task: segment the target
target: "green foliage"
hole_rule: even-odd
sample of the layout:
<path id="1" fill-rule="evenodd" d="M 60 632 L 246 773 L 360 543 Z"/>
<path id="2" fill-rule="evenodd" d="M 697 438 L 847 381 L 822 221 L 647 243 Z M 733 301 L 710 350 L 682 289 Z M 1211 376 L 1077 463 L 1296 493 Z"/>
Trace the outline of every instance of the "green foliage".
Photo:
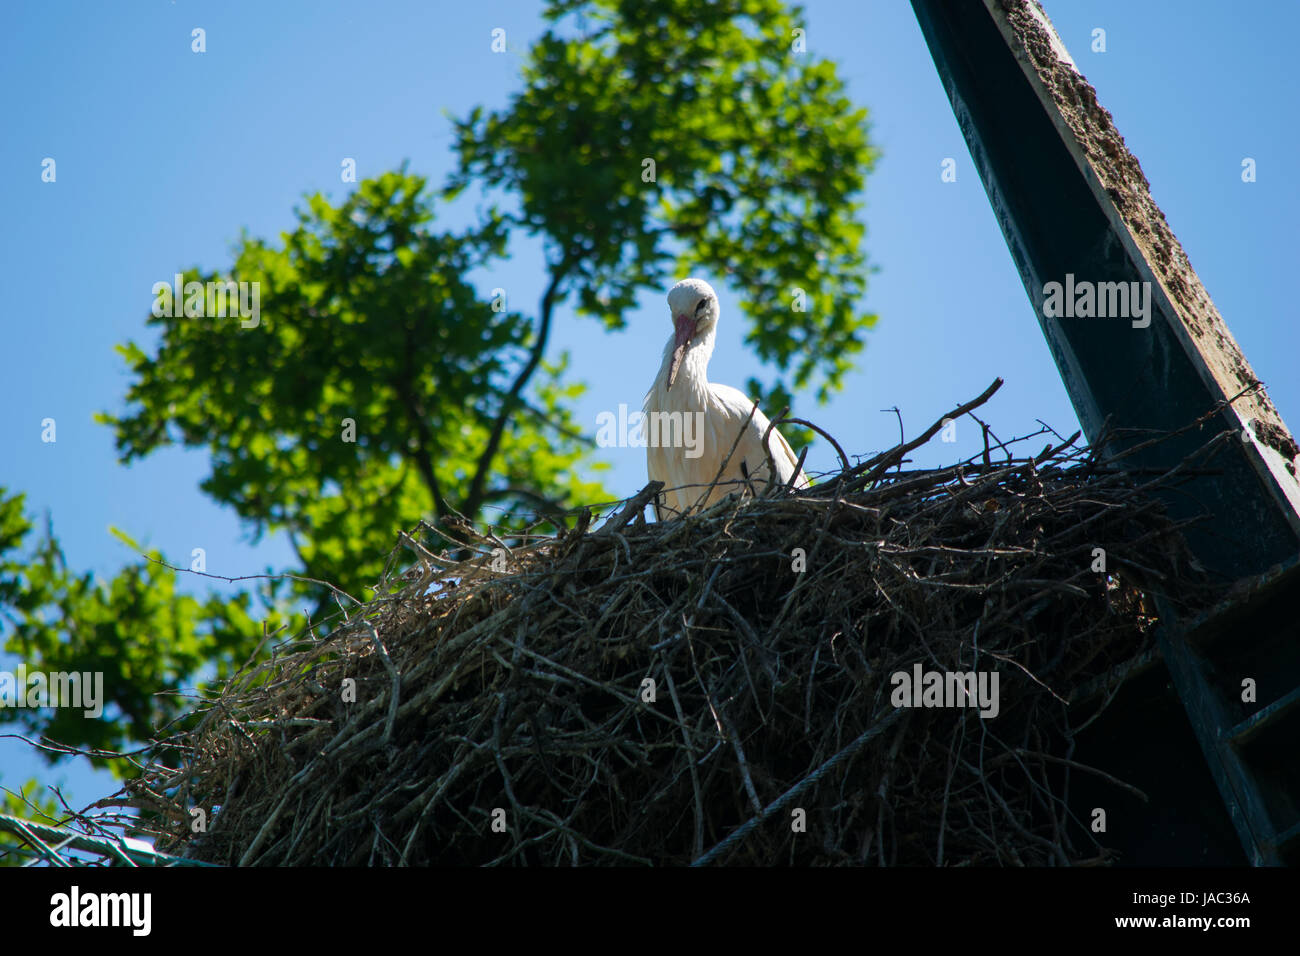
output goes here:
<path id="1" fill-rule="evenodd" d="M 0 814 L 54 826 L 61 825 L 64 817 L 54 797 L 43 792 L 44 788 L 36 779 L 30 779 L 16 790 L 6 787 L 0 790 Z M 18 837 L 6 832 L 0 834 L 0 867 L 19 867 L 28 861 L 28 855 L 21 852 L 12 852 L 23 844 Z"/>
<path id="2" fill-rule="evenodd" d="M 425 516 L 462 508 L 472 520 L 486 501 L 532 513 L 604 493 L 599 485 L 579 478 L 574 467 L 590 443 L 580 440 L 554 369 L 534 389 L 536 401 L 514 421 L 482 500 L 466 508 L 465 491 L 528 339 L 529 325 L 517 311 L 497 311 L 463 277 L 504 247 L 504 222 L 491 214 L 479 228 L 461 236 L 433 231 L 434 212 L 422 178 L 400 171 L 365 181 L 337 207 L 317 193 L 298 214 L 298 227 L 276 246 L 245 236 L 228 277 L 187 271 L 185 281 L 259 282 L 261 311 L 259 326 L 245 329 L 235 318 L 150 317 L 163 335 L 153 356 L 133 342 L 120 348 L 133 374 L 128 415 L 101 417 L 116 428 L 118 450 L 127 463 L 172 442 L 210 450 L 213 472 L 200 486 L 210 497 L 233 508 L 257 532 L 288 532 L 308 576 L 328 581 L 355 595 L 375 583 L 398 532 Z"/>
<path id="3" fill-rule="evenodd" d="M 272 241 L 242 235 L 227 271 L 186 270 L 182 281 L 258 283 L 260 322 L 244 328 L 239 317 L 150 317 L 156 340 L 120 346 L 131 377 L 125 409 L 98 417 L 113 427 L 120 460 L 129 464 L 171 444 L 208 451 L 212 468 L 200 488 L 244 519 L 252 536 L 284 532 L 299 558 L 292 574 L 327 581 L 364 600 L 401 528 L 455 514 L 514 530 L 540 512 L 559 524 L 575 504 L 611 499 L 571 409 L 585 387 L 569 377 L 568 356 L 546 357 L 556 317 L 566 308 L 617 330 L 646 291 L 661 303 L 671 275 L 697 274 L 738 291 L 752 347 L 779 371 L 766 391 L 753 379 L 750 392 L 774 415 L 798 392 L 813 388 L 821 401 L 838 388 L 874 317 L 856 311 L 867 280 L 858 199 L 876 154 L 868 142 L 865 111 L 851 108 L 833 65 L 790 49 L 803 14 L 774 0 L 553 0 L 545 15 L 553 23 L 529 55 L 522 90 L 501 113 L 476 110 L 456 124 L 459 167 L 441 194 L 450 199 L 474 183 L 501 195 L 511 213 L 490 208 L 463 234 L 438 229 L 436 199 L 406 167 L 360 183 L 340 201 L 309 195 L 293 230 Z M 22 713 L 24 726 L 63 743 L 98 749 L 130 747 L 185 714 L 181 688 L 227 675 L 257 650 L 268 613 L 292 632 L 304 622 L 286 612 L 314 599 L 313 621 L 333 607 L 331 595 L 303 580 L 282 578 L 233 597 L 188 595 L 156 553 L 105 582 L 71 572 L 50 532 L 31 545 L 21 499 L 0 496 L 0 617 L 10 625 L 4 646 L 35 670 L 103 671 L 109 709 L 99 722 L 70 711 Z M 485 296 L 466 277 L 507 256 L 520 231 L 544 237 L 549 255 L 546 292 L 533 313 Z"/>
<path id="4" fill-rule="evenodd" d="M 62 550 L 49 529 L 29 546 L 25 539 L 33 527 L 22 514 L 23 495 L 8 497 L 0 487 L 0 617 L 10 625 L 3 649 L 23 661 L 27 672 L 102 674 L 103 719 L 88 719 L 81 708 L 17 708 L 3 714 L 26 732 L 59 743 L 99 751 L 122 750 L 154 737 L 157 730 L 185 713 L 188 702 L 178 693 L 201 669 L 208 668 L 218 679 L 229 675 L 254 649 L 261 636 L 261 625 L 248 613 L 252 595 L 243 593 L 230 600 L 214 596 L 204 601 L 177 591 L 177 574 L 163 565 L 157 552 L 148 553 L 148 560 L 127 566 L 107 584 L 69 569 Z M 96 755 L 91 762 L 123 776 L 131 775 L 130 763 Z M 136 555 L 145 549 L 127 539 Z"/>
<path id="5" fill-rule="evenodd" d="M 741 293 L 742 307 L 752 322 L 746 339 L 762 358 L 792 371 L 794 389 L 805 389 L 817 373 L 819 401 L 838 388 L 874 316 L 856 313 L 866 277 L 857 196 L 877 155 L 867 142 L 866 111 L 853 109 L 831 63 L 792 51 L 792 32 L 807 21 L 777 0 L 660 0 L 565 0 L 551 3 L 547 17 L 558 22 L 580 13 L 587 32 L 567 37 L 555 26 L 535 45 L 524 72 L 525 87 L 502 113 L 476 110 L 456 128 L 461 167 L 448 188 L 452 196 L 473 181 L 502 188 L 520 201 L 519 223 L 549 238 L 559 267 L 576 293 L 579 310 L 618 329 L 643 288 L 664 291 L 670 271 L 724 280 Z M 793 311 L 794 289 L 804 290 L 806 311 Z M 645 159 L 655 162 L 656 182 L 642 179 Z M 680 251 L 674 258 L 666 244 L 672 238 Z"/>

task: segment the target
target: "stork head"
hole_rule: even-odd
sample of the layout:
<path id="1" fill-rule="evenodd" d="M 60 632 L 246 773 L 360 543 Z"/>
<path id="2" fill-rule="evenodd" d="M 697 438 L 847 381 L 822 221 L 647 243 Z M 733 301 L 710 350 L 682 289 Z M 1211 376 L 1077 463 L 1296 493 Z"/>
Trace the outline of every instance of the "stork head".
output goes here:
<path id="1" fill-rule="evenodd" d="M 715 328 L 719 315 L 719 306 L 716 294 L 709 284 L 698 278 L 688 278 L 675 285 L 668 293 L 668 301 L 675 330 L 675 343 L 666 387 L 671 388 L 676 378 L 682 359 L 691 343 L 702 338 Z"/>

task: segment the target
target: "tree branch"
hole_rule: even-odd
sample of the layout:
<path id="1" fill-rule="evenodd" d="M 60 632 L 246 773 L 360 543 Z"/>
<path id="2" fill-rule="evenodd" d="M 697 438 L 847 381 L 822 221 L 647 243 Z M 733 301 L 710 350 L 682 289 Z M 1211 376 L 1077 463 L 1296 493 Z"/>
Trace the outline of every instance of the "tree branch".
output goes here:
<path id="1" fill-rule="evenodd" d="M 433 467 L 430 449 L 432 438 L 427 422 L 418 405 L 411 396 L 407 395 L 406 400 L 416 433 L 415 463 L 424 482 L 430 491 L 433 501 L 435 522 L 448 512 L 447 503 L 443 496 Z"/>
<path id="2" fill-rule="evenodd" d="M 572 429 L 563 424 L 548 417 L 545 412 L 521 398 L 520 402 L 523 409 L 529 413 L 542 424 L 551 428 L 562 435 L 591 447 L 597 446 L 595 440 L 579 430 Z"/>
<path id="3" fill-rule="evenodd" d="M 392 383 L 394 390 L 405 406 L 416 434 L 416 445 L 415 464 L 432 497 L 435 523 L 448 513 L 447 503 L 442 494 L 432 462 L 433 439 L 422 405 L 417 399 L 411 385 L 413 374 L 412 357 L 416 352 L 413 340 L 414 331 L 409 323 L 404 328 L 407 345 L 403 360 L 404 368 Z"/>
<path id="4" fill-rule="evenodd" d="M 509 486 L 485 491 L 483 498 L 484 504 L 494 501 L 514 497 L 530 502 L 535 505 L 540 513 L 552 518 L 564 518 L 568 513 L 558 502 L 530 489 L 517 486 Z"/>
<path id="5" fill-rule="evenodd" d="M 512 384 L 503 401 L 501 409 L 494 422 L 488 442 L 478 460 L 469 492 L 463 501 L 462 512 L 472 518 L 477 515 L 483 503 L 487 479 L 494 459 L 498 451 L 509 417 L 515 409 L 523 389 L 538 367 L 548 342 L 554 308 L 557 300 L 559 286 L 579 259 L 580 251 L 572 248 L 552 270 L 550 282 L 541 300 L 539 328 L 529 359 Z"/>

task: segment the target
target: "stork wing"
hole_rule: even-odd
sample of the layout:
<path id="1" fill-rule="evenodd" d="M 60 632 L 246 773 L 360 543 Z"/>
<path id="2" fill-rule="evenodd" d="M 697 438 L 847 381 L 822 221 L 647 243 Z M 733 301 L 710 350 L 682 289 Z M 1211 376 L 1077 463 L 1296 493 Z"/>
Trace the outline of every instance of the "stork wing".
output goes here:
<path id="1" fill-rule="evenodd" d="M 728 422 L 727 432 L 734 438 L 735 429 L 748 419 L 749 423 L 737 447 L 729 471 L 738 469 L 741 462 L 746 462 L 749 473 L 754 474 L 766 467 L 767 453 L 761 444 L 771 422 L 762 411 L 755 409 L 751 419 L 750 412 L 754 405 L 753 401 L 741 391 L 729 386 L 710 383 L 710 389 L 722 415 Z M 778 429 L 772 428 L 768 444 L 778 483 L 787 484 L 795 474 L 799 461 L 788 442 Z M 810 486 L 806 474 L 799 468 L 799 476 L 795 481 L 794 487 L 804 488 Z M 726 454 L 725 447 L 719 454 Z"/>

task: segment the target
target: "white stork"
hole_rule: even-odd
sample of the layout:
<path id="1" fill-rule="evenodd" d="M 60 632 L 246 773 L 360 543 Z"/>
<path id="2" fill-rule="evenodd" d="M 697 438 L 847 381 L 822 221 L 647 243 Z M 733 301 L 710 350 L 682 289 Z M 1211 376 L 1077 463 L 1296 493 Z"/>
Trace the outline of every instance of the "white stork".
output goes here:
<path id="1" fill-rule="evenodd" d="M 761 490 L 768 480 L 768 458 L 761 445 L 770 421 L 743 392 L 729 386 L 709 383 L 706 376 L 720 313 L 718 297 L 705 281 L 690 277 L 676 284 L 667 295 L 675 333 L 665 347 L 661 367 L 644 403 L 649 478 L 665 483 L 660 502 L 655 503 L 658 518 L 673 517 L 700 503 L 743 427 L 744 431 L 722 475 L 703 507 L 729 494 L 744 489 L 746 476 Z M 687 429 L 702 421 L 702 433 L 696 436 L 695 458 L 688 447 L 655 445 L 666 429 L 655 428 L 656 413 L 692 418 Z M 768 442 L 778 482 L 788 483 L 798 467 L 798 461 L 785 437 L 774 427 Z M 808 478 L 800 468 L 794 487 L 809 487 Z"/>

